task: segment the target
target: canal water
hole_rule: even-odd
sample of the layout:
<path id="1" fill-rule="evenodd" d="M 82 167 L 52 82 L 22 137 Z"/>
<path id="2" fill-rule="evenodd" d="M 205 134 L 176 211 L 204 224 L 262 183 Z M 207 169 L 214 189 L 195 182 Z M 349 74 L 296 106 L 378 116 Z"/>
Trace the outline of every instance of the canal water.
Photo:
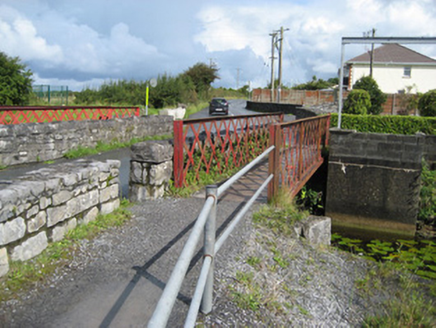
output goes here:
<path id="1" fill-rule="evenodd" d="M 88 156 L 82 158 L 88 159 L 92 159 L 100 161 L 113 160 L 119 160 L 121 163 L 119 175 L 121 191 L 121 196 L 124 198 L 128 198 L 129 186 L 130 161 L 131 155 L 130 148 L 122 148 L 119 149 L 97 154 Z M 59 164 L 75 161 L 62 158 L 54 161 L 52 164 L 36 163 L 15 166 L 2 170 L 0 170 L 0 189 L 7 185 L 1 183 L 1 181 L 12 181 L 29 172 Z"/>

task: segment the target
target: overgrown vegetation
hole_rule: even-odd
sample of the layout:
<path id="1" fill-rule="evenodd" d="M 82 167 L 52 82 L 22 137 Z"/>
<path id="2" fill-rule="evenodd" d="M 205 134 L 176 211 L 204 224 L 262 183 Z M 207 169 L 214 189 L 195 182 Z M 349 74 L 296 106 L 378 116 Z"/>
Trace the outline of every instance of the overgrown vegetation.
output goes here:
<path id="1" fill-rule="evenodd" d="M 52 243 L 38 256 L 30 260 L 23 262 L 11 262 L 9 273 L 0 279 L 0 301 L 4 301 L 15 297 L 16 293 L 22 290 L 36 287 L 37 285 L 45 282 L 47 278 L 59 268 L 69 265 L 76 251 L 80 245 L 80 241 L 86 239 L 93 239 L 100 233 L 112 227 L 119 227 L 131 218 L 131 214 L 128 210 L 129 202 L 122 199 L 120 207 L 110 214 L 104 215 L 98 215 L 95 221 L 85 224 L 78 225 L 75 229 L 69 231 L 63 240 Z"/>
<path id="2" fill-rule="evenodd" d="M 398 134 L 413 135 L 420 132 L 430 135 L 436 135 L 436 118 L 432 117 L 399 116 L 385 115 L 387 116 L 361 115 L 342 114 L 341 129 L 352 129 L 359 132 L 380 133 Z M 337 114 L 331 114 L 331 126 L 337 126 L 338 116 Z"/>
<path id="3" fill-rule="evenodd" d="M 134 144 L 140 142 L 150 140 L 162 140 L 171 139 L 173 135 L 159 135 L 157 136 L 150 136 L 142 138 L 133 138 L 127 142 L 121 142 L 114 140 L 109 143 L 105 143 L 101 141 L 98 141 L 96 147 L 85 147 L 79 146 L 65 153 L 64 157 L 69 159 L 73 159 L 91 155 L 116 149 L 129 147 Z"/>
<path id="4" fill-rule="evenodd" d="M 423 162 L 421 177 L 420 204 L 418 216 L 419 228 L 425 230 L 425 226 L 429 226 L 431 231 L 436 225 L 436 170 L 430 170 L 429 166 L 424 160 Z M 418 231 L 420 234 L 425 236 L 426 232 Z"/>

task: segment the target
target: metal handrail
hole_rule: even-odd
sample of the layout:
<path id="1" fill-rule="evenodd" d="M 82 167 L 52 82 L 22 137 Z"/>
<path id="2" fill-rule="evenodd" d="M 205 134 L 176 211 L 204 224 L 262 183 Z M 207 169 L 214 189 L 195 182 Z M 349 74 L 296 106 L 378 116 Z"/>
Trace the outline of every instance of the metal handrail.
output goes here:
<path id="1" fill-rule="evenodd" d="M 204 258 L 196 289 L 193 296 L 184 327 L 194 327 L 200 307 L 203 313 L 209 313 L 212 309 L 213 275 L 215 255 L 228 237 L 264 189 L 273 178 L 273 174 L 270 175 L 242 209 L 238 213 L 233 221 L 222 234 L 220 238 L 215 243 L 215 234 L 216 208 L 218 197 L 233 184 L 253 167 L 273 151 L 276 146 L 271 146 L 248 165 L 247 165 L 218 188 L 215 184 L 206 188 L 206 200 L 189 237 L 175 266 L 152 316 L 148 324 L 148 328 L 165 327 L 167 323 L 176 299 L 186 274 L 191 260 L 201 235 L 201 231 L 204 227 Z"/>

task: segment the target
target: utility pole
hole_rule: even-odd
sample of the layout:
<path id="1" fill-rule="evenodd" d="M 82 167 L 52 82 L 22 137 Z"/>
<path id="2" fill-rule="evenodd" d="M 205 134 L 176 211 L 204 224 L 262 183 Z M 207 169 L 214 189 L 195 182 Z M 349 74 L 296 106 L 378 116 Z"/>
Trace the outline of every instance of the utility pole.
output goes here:
<path id="1" fill-rule="evenodd" d="M 281 97 L 282 76 L 282 65 L 283 49 L 284 31 L 290 30 L 288 29 L 284 30 L 283 25 L 280 30 L 280 37 L 279 42 L 280 40 L 279 51 L 279 70 L 278 85 L 278 89 L 277 102 L 280 103 Z"/>
<path id="2" fill-rule="evenodd" d="M 370 77 L 373 77 L 373 72 L 374 50 L 374 43 L 371 44 L 370 61 Z M 376 29 L 374 28 L 372 28 L 372 38 L 376 37 L 375 36 Z"/>
<path id="3" fill-rule="evenodd" d="M 241 69 L 239 68 L 235 69 L 237 70 L 237 77 L 236 90 L 240 89 L 239 88 L 239 74 Z"/>
<path id="4" fill-rule="evenodd" d="M 374 52 L 374 43 L 371 43 L 371 49 L 369 53 L 370 57 L 370 69 L 369 76 L 372 77 L 373 77 L 373 70 Z M 370 38 L 368 37 L 370 37 L 374 38 L 375 36 L 376 29 L 374 28 L 372 28 L 372 30 L 365 33 L 364 31 L 364 37 Z"/>
<path id="5" fill-rule="evenodd" d="M 271 102 L 273 102 L 274 98 L 274 82 L 275 77 L 274 68 L 274 61 L 275 57 L 274 56 L 275 44 L 276 40 L 277 32 L 272 32 L 274 33 L 268 34 L 272 37 L 271 48 Z"/>

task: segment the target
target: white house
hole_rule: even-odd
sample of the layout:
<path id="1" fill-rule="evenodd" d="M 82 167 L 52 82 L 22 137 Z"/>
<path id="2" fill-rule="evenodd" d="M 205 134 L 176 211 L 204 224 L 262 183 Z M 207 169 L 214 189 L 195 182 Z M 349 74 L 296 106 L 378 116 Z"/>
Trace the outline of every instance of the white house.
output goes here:
<path id="1" fill-rule="evenodd" d="M 412 93 L 420 92 L 423 93 L 432 89 L 436 89 L 436 60 L 405 47 L 398 44 L 386 44 L 373 50 L 373 77 L 376 81 L 380 89 L 385 93 L 401 93 L 410 91 Z M 348 79 L 348 90 L 352 89 L 352 87 L 361 77 L 370 75 L 370 53 L 368 52 L 351 59 L 346 62 L 345 75 Z"/>

